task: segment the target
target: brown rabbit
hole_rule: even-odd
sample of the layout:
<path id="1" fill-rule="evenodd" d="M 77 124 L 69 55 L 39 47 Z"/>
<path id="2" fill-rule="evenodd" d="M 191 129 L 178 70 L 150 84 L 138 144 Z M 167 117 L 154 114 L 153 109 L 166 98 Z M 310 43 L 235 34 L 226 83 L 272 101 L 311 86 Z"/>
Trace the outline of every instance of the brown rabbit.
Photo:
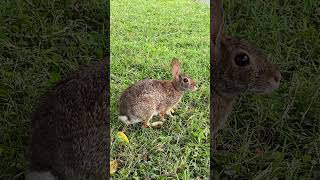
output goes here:
<path id="1" fill-rule="evenodd" d="M 104 60 L 95 64 L 82 69 L 58 83 L 43 98 L 35 110 L 32 117 L 32 124 L 30 150 L 30 166 L 26 178 L 32 180 L 60 179 L 73 180 L 77 180 L 88 179 L 94 177 L 98 179 L 107 179 L 109 173 L 108 169 L 109 157 L 109 146 L 108 142 L 109 134 L 109 128 L 108 114 L 109 100 L 107 77 L 107 71 L 108 61 Z"/>
<path id="2" fill-rule="evenodd" d="M 131 124 L 139 122 L 143 122 L 143 127 L 156 126 L 162 125 L 165 120 L 164 118 L 165 114 L 171 115 L 170 110 L 175 107 L 180 101 L 182 97 L 184 92 L 189 90 L 194 91 L 198 88 L 194 80 L 189 77 L 185 75 L 180 74 L 180 64 L 178 60 L 174 58 L 171 63 L 172 70 L 173 80 L 154 80 L 148 79 L 139 81 L 131 86 L 123 92 L 120 98 L 120 114 L 119 119 L 126 124 Z M 149 123 L 153 116 L 157 115 L 158 113 L 161 121 Z"/>
<path id="3" fill-rule="evenodd" d="M 216 145 L 216 137 L 217 133 L 223 126 L 232 109 L 233 104 L 236 98 L 239 94 L 246 93 L 265 94 L 270 93 L 279 87 L 281 76 L 279 69 L 276 65 L 272 64 L 268 57 L 260 50 L 253 45 L 243 40 L 225 35 L 224 32 L 224 28 L 223 9 L 221 0 L 214 0 L 211 4 L 213 11 L 211 19 L 213 20 L 211 30 L 212 28 L 211 41 L 213 49 L 211 51 L 213 59 L 211 70 L 211 75 L 213 79 L 213 87 L 211 87 L 212 96 L 211 97 L 211 109 L 212 113 L 211 120 L 211 126 L 213 130 L 211 134 L 211 144 L 214 146 L 210 149 L 214 150 Z"/>

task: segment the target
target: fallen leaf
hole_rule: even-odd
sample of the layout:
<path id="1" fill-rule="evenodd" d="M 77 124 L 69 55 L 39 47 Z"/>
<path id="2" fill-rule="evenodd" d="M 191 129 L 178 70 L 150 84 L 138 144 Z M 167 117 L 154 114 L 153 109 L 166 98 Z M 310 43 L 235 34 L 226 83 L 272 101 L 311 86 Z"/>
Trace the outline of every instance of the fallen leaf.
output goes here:
<path id="1" fill-rule="evenodd" d="M 128 137 L 126 135 L 123 131 L 119 131 L 117 134 L 119 138 L 123 141 L 127 143 L 129 143 Z"/>
<path id="2" fill-rule="evenodd" d="M 110 162 L 110 174 L 114 174 L 117 170 L 118 166 L 117 160 L 114 160 Z"/>

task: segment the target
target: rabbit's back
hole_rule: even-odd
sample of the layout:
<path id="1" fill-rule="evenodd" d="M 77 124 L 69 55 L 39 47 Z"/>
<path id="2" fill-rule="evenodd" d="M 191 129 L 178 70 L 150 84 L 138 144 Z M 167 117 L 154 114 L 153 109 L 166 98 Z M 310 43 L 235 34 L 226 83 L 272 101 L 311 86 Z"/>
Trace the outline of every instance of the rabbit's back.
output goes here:
<path id="1" fill-rule="evenodd" d="M 123 92 L 120 98 L 120 113 L 124 115 L 133 114 L 138 116 L 143 112 L 139 113 L 141 109 L 145 111 L 151 111 L 155 110 L 158 111 L 163 108 L 169 107 L 179 101 L 182 97 L 182 93 L 174 89 L 172 81 L 157 80 L 146 79 L 137 82 Z"/>
<path id="2" fill-rule="evenodd" d="M 48 92 L 34 112 L 32 120 L 31 144 L 30 149 L 31 170 L 49 170 L 58 177 L 74 179 L 80 179 L 84 178 L 88 175 L 96 175 L 102 177 L 106 177 L 106 163 L 109 161 L 107 157 L 108 153 L 108 124 L 107 120 L 108 114 L 107 107 L 108 103 L 107 80 L 107 70 L 106 68 L 107 62 L 100 62 L 83 69 L 65 79 L 57 84 L 52 90 Z"/>

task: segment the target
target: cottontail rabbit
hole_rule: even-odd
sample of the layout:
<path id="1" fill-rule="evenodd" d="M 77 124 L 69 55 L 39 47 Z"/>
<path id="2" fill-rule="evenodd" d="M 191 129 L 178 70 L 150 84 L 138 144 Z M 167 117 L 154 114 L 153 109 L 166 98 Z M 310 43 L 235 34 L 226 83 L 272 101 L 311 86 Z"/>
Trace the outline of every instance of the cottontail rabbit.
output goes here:
<path id="1" fill-rule="evenodd" d="M 170 115 L 170 110 L 176 106 L 180 101 L 182 97 L 184 92 L 189 90 L 194 91 L 198 88 L 194 80 L 189 77 L 185 75 L 180 74 L 180 64 L 178 60 L 174 58 L 171 63 L 172 70 L 173 80 L 154 80 L 148 79 L 139 81 L 127 89 L 123 92 L 120 98 L 120 114 L 119 119 L 126 124 L 131 124 L 139 122 L 143 122 L 143 127 L 155 126 L 157 127 L 162 125 L 165 120 L 164 118 L 165 114 Z M 153 116 L 157 115 L 158 113 L 161 121 L 149 123 Z"/>
<path id="2" fill-rule="evenodd" d="M 212 94 L 211 98 L 212 106 L 211 126 L 213 130 L 211 134 L 211 143 L 214 147 L 211 149 L 215 149 L 215 140 L 218 130 L 222 128 L 228 116 L 232 109 L 233 103 L 235 99 L 239 94 L 244 93 L 265 94 L 271 92 L 279 87 L 281 76 L 280 72 L 277 66 L 272 63 L 266 55 L 252 44 L 240 39 L 228 36 L 224 34 L 224 24 L 222 3 L 221 0 L 214 0 L 212 4 L 213 13 L 212 16 L 212 28 L 211 47 L 213 47 L 211 56 L 213 57 L 212 68 L 213 87 L 211 88 Z"/>
<path id="3" fill-rule="evenodd" d="M 110 63 L 106 60 L 86 67 L 82 69 L 58 83 L 45 95 L 40 103 L 35 110 L 32 117 L 32 124 L 30 150 L 30 168 L 26 176 L 29 179 L 37 179 L 41 180 L 50 179 L 70 179 L 74 180 L 89 179 L 93 177 L 100 179 L 106 179 L 109 172 L 107 168 L 109 161 L 108 151 L 109 147 L 108 141 L 109 135 L 109 123 L 108 119 L 109 96 L 108 91 L 109 85 L 107 82 L 107 68 Z"/>

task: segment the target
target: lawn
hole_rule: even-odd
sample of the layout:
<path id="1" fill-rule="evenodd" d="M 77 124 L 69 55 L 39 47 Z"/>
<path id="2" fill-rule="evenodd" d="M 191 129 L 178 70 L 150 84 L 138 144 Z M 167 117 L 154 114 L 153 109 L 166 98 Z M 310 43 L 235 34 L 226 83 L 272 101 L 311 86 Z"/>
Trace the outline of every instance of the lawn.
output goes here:
<path id="1" fill-rule="evenodd" d="M 105 25 L 106 19 L 105 15 L 107 10 L 105 1 L 101 0 L 92 0 L 81 3 L 74 1 L 52 1 L 22 0 L 2 0 L 0 3 L 0 44 L 0 179 L 5 179 L 22 178 L 27 165 L 26 152 L 29 138 L 30 120 L 30 114 L 38 98 L 50 87 L 57 81 L 68 74 L 77 69 L 79 65 L 86 64 L 101 58 L 106 54 L 107 40 L 105 36 L 107 27 Z"/>
<path id="2" fill-rule="evenodd" d="M 120 167 L 117 172 L 113 175 L 111 179 L 159 179 L 189 179 L 204 178 L 209 176 L 209 77 L 209 6 L 194 1 L 186 0 L 173 1 L 141 0 L 134 1 L 126 0 L 112 0 L 111 5 L 111 33 L 110 37 L 111 45 L 111 71 L 110 75 L 111 81 L 111 159 L 117 159 Z M 124 124 L 117 119 L 118 113 L 118 100 L 123 90 L 135 82 L 146 78 L 161 79 L 171 79 L 170 61 L 176 56 L 182 63 L 182 70 L 199 83 L 199 89 L 195 92 L 186 93 L 176 112 L 176 119 L 169 118 L 160 129 L 143 129 L 140 124 L 133 125 L 124 130 L 130 142 L 126 144 L 118 139 L 116 133 L 123 128 Z"/>
<path id="3" fill-rule="evenodd" d="M 320 1 L 292 1 L 286 0 L 282 1 L 242 0 L 224 0 L 224 7 L 227 25 L 226 30 L 231 34 L 244 38 L 253 42 L 270 54 L 274 62 L 280 66 L 283 78 L 279 89 L 270 96 L 260 96 L 246 95 L 239 98 L 225 128 L 219 136 L 219 149 L 215 157 L 218 163 L 215 174 L 218 179 L 239 179 L 312 179 L 314 173 L 320 170 L 320 65 Z"/>

